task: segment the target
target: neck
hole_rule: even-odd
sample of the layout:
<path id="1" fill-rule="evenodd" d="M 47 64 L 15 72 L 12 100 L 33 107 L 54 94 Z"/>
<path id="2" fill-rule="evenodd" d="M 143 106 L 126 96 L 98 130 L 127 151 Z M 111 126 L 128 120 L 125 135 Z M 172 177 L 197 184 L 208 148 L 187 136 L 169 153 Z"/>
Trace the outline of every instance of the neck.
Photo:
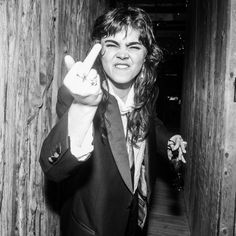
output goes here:
<path id="1" fill-rule="evenodd" d="M 123 102 L 126 102 L 127 97 L 131 87 L 132 87 L 133 81 L 129 83 L 125 84 L 118 84 L 113 81 L 110 80 L 110 85 L 111 85 L 114 92 Z"/>

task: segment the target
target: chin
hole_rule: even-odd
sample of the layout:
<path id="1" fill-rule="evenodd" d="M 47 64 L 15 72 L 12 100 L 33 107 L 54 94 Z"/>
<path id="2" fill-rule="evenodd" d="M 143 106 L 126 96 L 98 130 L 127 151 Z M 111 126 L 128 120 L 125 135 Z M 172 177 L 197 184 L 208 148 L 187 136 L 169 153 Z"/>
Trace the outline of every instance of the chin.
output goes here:
<path id="1" fill-rule="evenodd" d="M 132 76 L 127 76 L 127 74 L 123 73 L 125 74 L 120 74 L 116 76 L 113 76 L 113 81 L 116 81 L 114 82 L 124 84 L 132 82 L 134 79 L 134 77 Z"/>
<path id="2" fill-rule="evenodd" d="M 135 80 L 129 80 L 125 81 L 113 81 L 113 83 L 118 89 L 118 87 L 122 89 L 122 88 L 125 89 L 130 88 L 132 85 L 134 81 Z"/>

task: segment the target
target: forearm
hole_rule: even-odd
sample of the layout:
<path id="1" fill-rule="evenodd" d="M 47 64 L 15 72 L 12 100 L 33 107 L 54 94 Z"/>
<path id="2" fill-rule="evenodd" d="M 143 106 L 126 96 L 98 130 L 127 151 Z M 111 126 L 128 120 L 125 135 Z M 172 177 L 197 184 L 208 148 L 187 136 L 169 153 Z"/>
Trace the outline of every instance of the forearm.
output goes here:
<path id="1" fill-rule="evenodd" d="M 76 155 L 71 152 L 71 142 L 81 145 L 83 144 L 83 140 L 87 138 L 86 134 L 92 122 L 94 115 L 96 111 L 96 107 L 91 108 L 81 107 L 75 106 L 75 109 L 73 104 L 72 109 L 65 113 L 58 122 L 52 129 L 43 143 L 40 156 L 40 163 L 43 170 L 46 176 L 50 179 L 57 182 L 69 177 L 79 165 L 83 165 L 83 161 L 80 158 L 80 156 Z M 83 154 L 88 154 L 93 151 L 85 146 Z M 70 123 L 71 129 L 69 133 L 69 112 L 71 113 L 70 119 Z M 91 142 L 92 134 L 90 139 L 87 139 L 87 143 Z M 70 133 L 71 137 L 68 137 Z M 72 137 L 75 137 L 74 141 Z"/>
<path id="2" fill-rule="evenodd" d="M 93 120 L 95 114 L 97 109 L 97 106 L 90 106 L 77 103 L 73 102 L 68 112 L 68 135 L 70 138 L 70 143 L 72 154 L 75 147 L 75 149 L 82 147 L 81 146 L 83 145 L 88 146 L 88 144 L 84 144 L 84 140 L 88 140 L 87 142 L 91 141 L 91 134 L 87 134 L 89 130 L 91 133 L 91 127 Z"/>
<path id="3" fill-rule="evenodd" d="M 156 116 L 154 120 L 155 125 L 155 129 L 156 141 L 157 152 L 161 155 L 165 157 L 167 157 L 167 153 L 168 141 L 173 135 L 173 133 L 169 131 L 168 130 L 165 126 L 162 121 L 160 121 Z"/>

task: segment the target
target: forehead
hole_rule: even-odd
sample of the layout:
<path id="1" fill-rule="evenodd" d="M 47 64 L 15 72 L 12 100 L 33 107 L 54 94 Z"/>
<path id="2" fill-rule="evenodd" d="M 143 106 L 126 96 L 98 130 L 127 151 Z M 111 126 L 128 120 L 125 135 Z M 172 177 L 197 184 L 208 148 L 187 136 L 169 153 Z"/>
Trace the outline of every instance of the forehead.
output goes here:
<path id="1" fill-rule="evenodd" d="M 113 35 L 107 36 L 103 38 L 102 37 L 102 41 L 108 39 L 110 39 L 118 41 L 129 41 L 140 42 L 140 32 L 138 30 L 134 29 L 133 28 L 129 26 L 130 27 L 124 28 L 120 31 Z"/>

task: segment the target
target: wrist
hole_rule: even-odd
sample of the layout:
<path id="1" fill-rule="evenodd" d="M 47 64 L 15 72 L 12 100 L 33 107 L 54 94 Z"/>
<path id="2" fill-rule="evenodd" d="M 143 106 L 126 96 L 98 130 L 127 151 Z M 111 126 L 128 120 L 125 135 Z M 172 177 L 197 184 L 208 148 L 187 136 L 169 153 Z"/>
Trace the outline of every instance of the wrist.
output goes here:
<path id="1" fill-rule="evenodd" d="M 82 121 L 84 120 L 88 121 L 92 121 L 98 106 L 96 105 L 89 105 L 81 103 L 79 103 L 75 101 L 73 101 L 69 109 L 68 115 L 69 121 L 71 121 L 76 120 L 76 124 L 78 121 Z"/>
<path id="2" fill-rule="evenodd" d="M 102 93 L 103 95 L 101 88 L 100 91 L 97 93 L 96 93 L 89 95 L 86 96 L 76 95 L 73 94 L 74 99 L 74 103 L 76 104 L 80 104 L 86 106 L 90 106 L 95 107 L 93 106 L 97 107 L 102 99 Z"/>
<path id="3" fill-rule="evenodd" d="M 87 132 L 93 121 L 93 119 L 97 109 L 97 106 L 91 106 L 73 102 L 68 112 L 68 136 L 70 136 L 74 143 L 75 142 L 79 146 L 82 144 Z"/>

